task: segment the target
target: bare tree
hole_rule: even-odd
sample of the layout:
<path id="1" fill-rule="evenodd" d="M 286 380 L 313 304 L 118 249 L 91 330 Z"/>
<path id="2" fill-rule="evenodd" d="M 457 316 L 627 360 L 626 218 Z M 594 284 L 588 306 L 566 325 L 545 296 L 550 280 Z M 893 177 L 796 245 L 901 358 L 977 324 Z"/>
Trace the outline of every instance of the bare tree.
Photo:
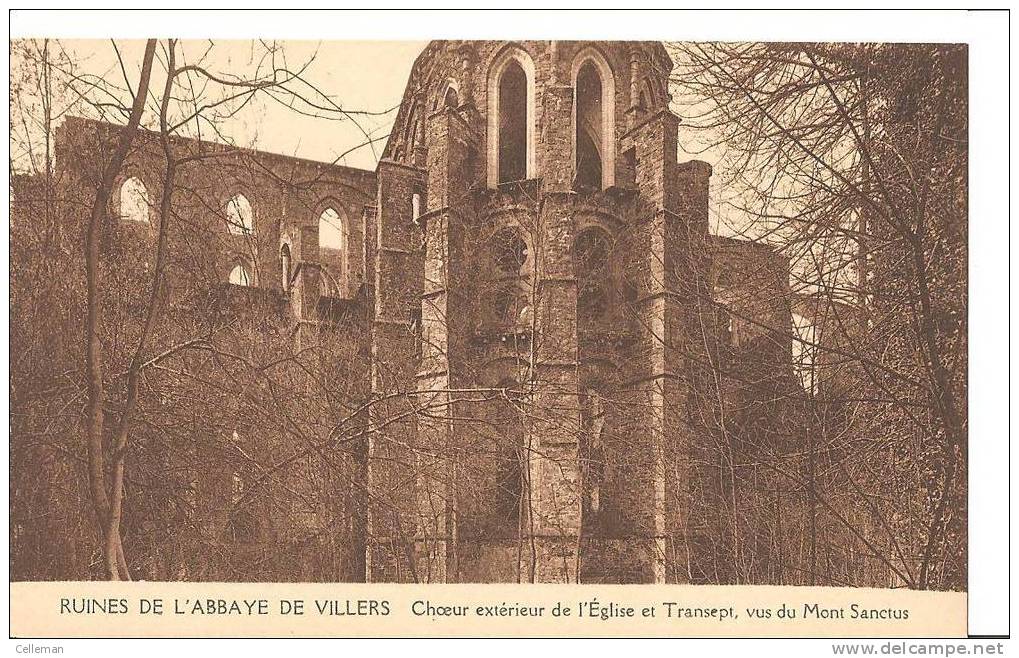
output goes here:
<path id="1" fill-rule="evenodd" d="M 176 434 L 179 423 L 195 414 L 195 405 L 176 404 L 170 412 L 158 401 L 171 393 L 159 373 L 175 360 L 186 362 L 195 354 L 213 353 L 236 362 L 244 360 L 221 342 L 236 330 L 236 319 L 209 324 L 200 320 L 175 324 L 180 312 L 171 299 L 192 300 L 204 283 L 203 262 L 190 256 L 194 235 L 194 207 L 209 207 L 220 218 L 225 213 L 195 180 L 194 167 L 208 164 L 245 169 L 297 189 L 315 186 L 316 179 L 295 179 L 284 172 L 268 172 L 244 149 L 231 143 L 228 126 L 248 104 L 261 97 L 323 120 L 358 121 L 358 116 L 371 113 L 347 109 L 303 79 L 313 59 L 289 69 L 281 45 L 268 42 L 253 43 L 249 71 L 215 71 L 215 43 L 147 42 L 136 81 L 130 78 L 131 63 L 112 42 L 118 66 L 106 76 L 83 73 L 59 41 L 19 42 L 22 102 L 12 103 L 12 121 L 24 127 L 15 138 L 24 170 L 43 172 L 45 190 L 26 175 L 15 192 L 19 203 L 36 194 L 47 208 L 60 207 L 59 240 L 25 262 L 49 266 L 68 283 L 77 282 L 65 269 L 68 263 L 82 263 L 84 290 L 71 286 L 66 301 L 72 315 L 78 291 L 88 312 L 82 323 L 87 404 L 83 414 L 90 497 L 101 539 L 104 571 L 112 579 L 131 578 L 122 534 L 127 513 L 135 546 L 146 554 L 160 550 L 155 537 L 138 544 L 139 536 L 154 532 L 166 539 L 174 522 L 197 523 L 200 516 L 181 519 L 179 510 L 194 506 L 192 477 L 180 478 L 181 457 L 156 448 L 155 436 Z M 111 238 L 120 219 L 111 215 L 127 161 L 152 163 L 149 191 L 155 238 L 150 253 L 142 241 L 128 253 L 110 254 Z M 54 185 L 51 147 L 56 114 L 119 118 L 127 124 L 98 142 L 65 143 L 63 170 L 95 171 L 95 175 Z M 293 388 L 294 372 L 280 372 L 281 364 L 294 363 L 297 369 L 307 367 L 283 340 L 261 358 L 271 365 L 247 362 L 251 377 L 265 381 L 266 370 L 280 381 L 267 383 L 272 387 Z M 26 222 L 17 222 L 12 241 L 29 249 L 40 244 L 23 232 L 36 230 L 28 208 Z M 44 272 L 11 277 L 17 289 L 28 291 L 36 283 L 52 281 Z M 79 198 L 90 207 L 87 229 L 79 232 L 72 222 Z M 181 136 L 216 136 L 224 146 L 196 148 Z M 269 453 L 257 459 L 260 472 L 281 470 Z M 41 294 L 32 309 L 52 308 L 60 296 Z M 19 371 L 32 378 L 42 364 L 27 360 Z M 15 414 L 32 424 L 42 419 L 23 407 Z M 383 138 L 364 128 L 365 146 Z M 85 245 L 61 253 L 78 234 Z M 52 110 L 56 99 L 72 99 L 58 111 Z M 288 410 L 276 405 L 277 427 Z M 150 115 L 155 117 L 155 130 L 142 129 Z M 223 369 L 216 385 L 230 386 Z M 74 391 L 69 392 L 65 406 L 76 404 Z M 159 92 L 149 83 L 154 77 L 162 82 Z M 127 491 L 137 491 L 138 500 L 127 501 Z M 102 165 L 97 169 L 89 159 L 94 155 Z M 144 563 L 132 569 L 146 574 Z"/>
<path id="2" fill-rule="evenodd" d="M 810 434 L 805 477 L 811 501 L 840 527 L 858 536 L 864 556 L 880 560 L 898 583 L 921 588 L 956 588 L 965 586 L 965 417 L 966 127 L 966 55 L 964 47 L 943 45 L 849 44 L 675 44 L 677 99 L 690 124 L 691 141 L 720 155 L 725 180 L 717 215 L 724 231 L 770 245 L 792 259 L 792 309 L 803 319 L 793 341 L 808 380 L 809 407 L 821 434 Z M 818 524 L 811 512 L 811 541 L 816 547 Z M 814 548 L 810 570 L 824 573 Z"/>
<path id="3" fill-rule="evenodd" d="M 248 69 L 223 71 L 214 66 L 216 43 L 149 42 L 139 67 L 122 58 L 105 77 L 83 73 L 57 42 L 18 44 L 37 67 L 25 67 L 14 91 L 46 101 L 13 103 L 11 123 L 23 125 L 19 158 L 37 171 L 51 170 L 53 118 L 72 112 L 127 125 L 68 148 L 68 171 L 99 154 L 102 167 L 73 184 L 25 177 L 16 184 L 41 192 L 56 237 L 39 234 L 26 209 L 12 227 L 12 309 L 31 320 L 12 330 L 12 419 L 18 460 L 61 462 L 60 475 L 85 469 L 91 485 L 83 504 L 71 476 L 64 497 L 49 494 L 23 476 L 11 477 L 15 535 L 38 523 L 38 537 L 54 536 L 36 511 L 47 506 L 63 520 L 83 505 L 94 510 L 105 577 L 353 580 L 365 577 L 365 544 L 392 557 L 397 580 L 438 580 L 437 563 L 416 550 L 421 529 L 434 529 L 457 558 L 483 542 L 516 555 L 515 569 L 475 574 L 482 580 L 538 581 L 533 462 L 551 457 L 535 438 L 545 429 L 576 441 L 579 498 L 561 504 L 582 509 L 574 563 L 563 557 L 562 573 L 586 582 L 597 570 L 579 556 L 587 542 L 660 533 L 646 500 L 657 465 L 649 448 L 635 445 L 655 407 L 637 380 L 638 336 L 668 340 L 644 323 L 637 299 L 653 268 L 636 230 L 581 231 L 562 258 L 572 259 L 578 326 L 597 329 L 579 340 L 579 391 L 543 383 L 535 365 L 555 337 L 538 335 L 537 263 L 548 254 L 536 198 L 525 181 L 509 192 L 523 211 L 509 232 L 501 220 L 450 216 L 447 243 L 421 225 L 407 256 L 426 265 L 425 282 L 449 291 L 444 306 L 422 296 L 420 277 L 392 293 L 407 302 L 418 359 L 425 365 L 455 361 L 455 376 L 427 389 L 372 352 L 364 335 L 375 307 L 365 288 L 317 297 L 325 319 L 315 334 L 292 327 L 270 285 L 225 287 L 219 261 L 228 253 L 244 256 L 243 281 L 289 277 L 276 233 L 255 231 L 223 204 L 207 172 L 286 191 L 293 203 L 276 209 L 311 213 L 329 174 L 271 162 L 230 139 L 245 108 L 262 101 L 326 120 L 356 121 L 372 112 L 352 111 L 306 81 L 309 62 L 291 68 L 278 43 L 252 43 Z M 702 558 L 671 579 L 699 582 L 961 587 L 965 581 L 965 122 L 964 53 L 952 46 L 744 44 L 676 44 L 675 93 L 692 141 L 720 154 L 718 224 L 737 240 L 716 239 L 690 258 L 715 257 L 713 270 L 689 262 L 680 278 L 691 301 L 682 358 L 689 367 L 691 444 L 662 464 L 675 482 L 688 483 L 698 534 L 681 536 L 669 550 Z M 114 218 L 118 186 L 127 175 L 146 176 L 152 231 Z M 44 267 L 71 262 L 86 276 L 55 286 Z M 421 145 L 421 122 L 403 118 L 405 155 Z M 99 574 L 93 563 L 56 567 L 46 577 Z M 374 464 L 393 476 L 367 482 L 368 434 L 375 442 Z M 367 531 L 369 508 L 392 533 Z M 85 232 L 67 227 L 87 208 Z M 469 208 L 473 187 L 450 205 Z M 385 385 L 372 392 L 371 364 Z M 54 330 L 34 333 L 50 313 Z M 75 529 L 89 545 L 95 528 Z M 619 579 L 643 579 L 636 566 Z M 364 145 L 380 137 L 364 127 Z M 88 317 L 75 316 L 84 298 Z"/>

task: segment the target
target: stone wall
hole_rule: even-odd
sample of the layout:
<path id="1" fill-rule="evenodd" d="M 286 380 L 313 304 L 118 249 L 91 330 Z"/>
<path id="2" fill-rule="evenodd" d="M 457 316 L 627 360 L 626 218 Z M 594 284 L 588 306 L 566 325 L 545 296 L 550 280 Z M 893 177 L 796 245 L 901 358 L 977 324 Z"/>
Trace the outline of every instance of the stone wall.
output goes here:
<path id="1" fill-rule="evenodd" d="M 192 139 L 172 138 L 171 149 L 182 162 L 177 169 L 177 183 L 173 191 L 174 211 L 180 224 L 203 234 L 203 253 L 199 261 L 208 279 L 226 281 L 235 257 L 251 260 L 254 267 L 253 276 L 256 287 L 280 290 L 282 286 L 279 258 L 280 236 L 290 227 L 318 228 L 318 218 L 325 209 L 333 207 L 348 219 L 345 230 L 349 247 L 344 255 L 307 253 L 299 257 L 323 263 L 337 283 L 338 297 L 353 298 L 361 284 L 360 244 L 363 240 L 362 207 L 374 199 L 374 173 L 366 171 Z M 56 132 L 56 164 L 64 175 L 66 190 L 79 189 L 70 200 L 79 211 L 87 209 L 89 190 L 95 188 L 101 164 L 110 152 L 118 127 L 69 116 Z M 164 157 L 156 133 L 140 131 L 116 181 L 110 211 L 112 217 L 119 215 L 121 183 L 130 178 L 139 178 L 148 192 L 151 208 L 149 229 L 155 229 L 164 169 Z M 232 234 L 227 228 L 227 203 L 238 193 L 247 198 L 253 211 L 254 231 L 252 236 Z M 125 226 L 123 222 L 109 222 L 108 230 L 113 233 Z"/>
<path id="2" fill-rule="evenodd" d="M 669 62 L 660 43 L 462 42 L 430 43 L 415 65 L 388 144 L 375 174 L 191 140 L 174 140 L 175 151 L 199 158 L 183 168 L 174 198 L 174 283 L 169 287 L 183 324 L 209 315 L 233 319 L 267 351 L 288 346 L 312 376 L 293 379 L 293 394 L 314 435 L 339 453 L 299 461 L 290 475 L 308 485 L 319 506 L 262 496 L 256 509 L 268 522 L 227 561 L 260 558 L 266 579 L 289 568 L 290 577 L 439 582 L 728 582 L 735 577 L 731 506 L 766 499 L 770 512 L 742 515 L 734 525 L 767 559 L 748 571 L 751 581 L 774 582 L 767 557 L 786 548 L 768 525 L 778 509 L 792 538 L 798 536 L 802 492 L 788 491 L 747 466 L 755 450 L 794 452 L 799 440 L 796 404 L 773 405 L 768 393 L 793 387 L 787 261 L 762 246 L 708 236 L 709 165 L 677 161 L 679 118 L 667 111 Z M 531 173 L 526 180 L 493 185 L 492 66 L 508 56 L 521 58 L 531 75 Z M 574 190 L 574 73 L 591 56 L 611 77 L 611 175 L 603 189 Z M 113 127 L 69 118 L 58 138 L 58 162 L 71 176 L 63 200 L 70 223 L 80 226 Z M 124 283 L 145 278 L 154 223 L 109 221 L 103 251 Z M 162 157 L 152 134 L 142 133 L 120 178 L 138 177 L 150 191 L 159 191 Z M 317 218 L 329 207 L 346 217 L 346 249 L 341 255 L 321 250 Z M 236 235 L 225 228 L 225 203 L 242 192 L 254 209 L 254 235 Z M 213 505 L 203 532 L 221 534 L 236 506 Z M 329 560 L 315 569 L 295 568 L 281 543 Z M 238 258 L 251 260 L 253 287 L 225 285 Z M 199 497 L 222 500 L 232 483 L 211 478 Z M 291 278 L 284 282 L 280 249 L 285 244 L 292 254 Z M 590 235 L 604 252 L 590 271 Z M 206 574 L 221 573 L 225 565 L 190 567 Z M 327 404 L 310 392 L 328 390 Z M 226 453 L 206 460 L 226 464 Z"/>
<path id="3" fill-rule="evenodd" d="M 662 110 L 667 66 L 653 45 L 599 43 L 595 50 L 613 73 L 616 184 L 607 190 L 573 191 L 573 63 L 590 45 L 570 42 L 434 42 L 417 61 L 380 172 L 378 244 L 401 244 L 377 256 L 376 371 L 394 373 L 390 382 L 376 378 L 375 396 L 388 396 L 411 376 L 409 362 L 417 359 L 417 420 L 400 420 L 400 448 L 379 404 L 372 482 L 393 508 L 376 510 L 369 554 L 374 579 L 655 582 L 692 580 L 699 533 L 706 534 L 711 508 L 694 505 L 700 451 L 713 445 L 709 396 L 701 388 L 710 378 L 708 351 L 718 337 L 702 318 L 713 315 L 711 244 L 707 232 L 708 167 L 704 163 L 677 163 L 677 118 Z M 492 187 L 491 65 L 508 56 L 526 59 L 532 87 L 535 178 Z M 579 237 L 592 228 L 602 232 L 611 245 L 603 312 L 591 315 L 579 298 L 576 245 Z M 519 450 L 519 516 L 498 521 L 502 497 L 512 485 L 513 450 Z M 500 244 L 507 232 L 523 245 L 519 272 L 499 270 Z M 427 195 L 427 212 L 413 223 L 407 202 L 414 193 Z M 501 405 L 514 409 L 523 434 L 505 433 Z M 443 103 L 450 88 L 456 88 L 456 105 Z M 637 102 L 650 94 L 658 108 Z M 414 291 L 423 295 L 415 311 Z M 650 90 L 640 80 L 652 75 Z"/>
<path id="4" fill-rule="evenodd" d="M 374 197 L 374 173 L 194 140 L 173 138 L 170 146 L 181 161 L 173 187 L 168 221 L 165 277 L 156 299 L 158 322 L 144 356 L 164 355 L 147 371 L 140 400 L 140 425 L 132 434 L 128 468 L 132 478 L 125 509 L 124 535 L 133 575 L 148 579 L 346 580 L 363 578 L 363 454 L 353 414 L 364 405 L 368 383 L 367 321 L 360 249 L 347 249 L 339 260 L 323 258 L 318 249 L 318 216 L 324 207 L 335 207 L 354 219 L 347 224 L 349 243 L 362 244 L 361 208 Z M 48 297 L 50 321 L 33 320 L 27 288 L 40 286 L 25 269 L 12 278 L 12 288 L 33 330 L 15 339 L 24 351 L 48 343 L 48 358 L 64 364 L 64 380 L 82 378 L 81 310 L 84 306 L 82 243 L 100 172 L 120 128 L 70 116 L 55 134 L 56 169 L 53 189 L 45 190 L 40 176 L 12 190 L 12 241 L 26 266 L 58 273 L 62 292 Z M 140 131 L 118 177 L 100 238 L 101 332 L 109 398 L 108 427 L 115 422 L 122 382 L 116 377 L 133 354 L 152 281 L 165 162 L 156 134 Z M 14 430 L 11 449 L 41 474 L 40 488 L 74 499 L 59 508 L 85 512 L 77 537 L 92 532 L 83 462 L 67 457 L 85 455 L 78 423 L 70 423 L 61 451 L 20 452 L 30 426 Z M 65 544 L 56 560 L 68 570 L 45 574 L 38 558 L 15 571 L 17 577 L 90 578 L 86 542 Z M 252 207 L 254 230 L 249 236 L 229 231 L 225 204 L 235 194 L 244 194 Z M 141 180 L 149 198 L 137 221 L 120 216 L 122 183 L 130 178 Z M 229 284 L 230 271 L 239 258 L 251 264 L 249 286 Z M 332 268 L 340 284 L 337 297 L 322 296 L 319 273 Z M 284 282 L 279 255 L 283 240 L 292 248 L 292 280 Z M 264 469 L 294 454 L 278 480 L 265 481 Z M 337 435 L 315 454 L 300 456 L 310 442 L 324 441 L 338 428 Z M 26 524 L 24 545 L 39 544 L 33 537 L 47 530 Z M 278 363 L 269 375 L 258 375 L 259 363 Z M 273 420 L 290 415 L 296 432 Z M 266 388 L 269 381 L 287 394 L 281 399 Z M 14 373 L 11 382 L 21 382 L 32 373 Z"/>

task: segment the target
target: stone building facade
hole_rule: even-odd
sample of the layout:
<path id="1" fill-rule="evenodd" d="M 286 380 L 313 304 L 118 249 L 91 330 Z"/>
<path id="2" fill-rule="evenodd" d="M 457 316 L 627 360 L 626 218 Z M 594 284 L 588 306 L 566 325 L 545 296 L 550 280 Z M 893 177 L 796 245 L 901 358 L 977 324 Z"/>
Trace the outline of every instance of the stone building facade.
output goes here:
<path id="1" fill-rule="evenodd" d="M 789 408 L 754 406 L 762 396 L 793 387 L 787 261 L 764 247 L 708 234 L 709 165 L 677 160 L 679 118 L 668 109 L 671 63 L 663 45 L 654 42 L 434 42 L 416 59 L 392 132 L 375 173 L 179 139 L 174 144 L 198 163 L 188 169 L 173 200 L 180 214 L 193 219 L 174 244 L 186 254 L 197 243 L 211 246 L 181 270 L 194 279 L 191 288 L 225 290 L 234 314 L 272 315 L 272 331 L 317 354 L 320 378 L 342 394 L 331 414 L 353 414 L 361 446 L 342 468 L 349 469 L 348 486 L 331 491 L 328 477 L 319 479 L 329 510 L 289 507 L 266 512 L 261 534 L 276 526 L 323 528 L 322 517 L 346 518 L 343 571 L 275 574 L 275 578 L 419 582 L 727 582 L 723 533 L 718 528 L 720 419 L 729 406 L 768 414 L 769 449 L 792 451 L 799 441 Z M 142 134 L 117 184 L 111 246 L 120 234 L 151 231 L 162 162 L 154 136 Z M 96 157 L 109 143 L 115 127 L 69 118 L 58 136 L 58 165 L 86 208 Z M 744 521 L 749 535 L 772 541 L 796 535 L 800 491 L 744 491 L 790 507 L 776 539 L 771 517 Z M 228 478 L 207 489 L 213 499 L 240 485 Z M 761 570 L 761 582 L 783 580 Z"/>
<path id="2" fill-rule="evenodd" d="M 716 317 L 724 296 L 756 288 L 761 293 L 745 304 L 744 340 L 757 336 L 756 353 L 772 352 L 770 382 L 791 380 L 790 340 L 773 329 L 789 325 L 787 264 L 764 248 L 732 244 L 708 234 L 709 164 L 677 161 L 677 117 L 669 111 L 670 59 L 660 43 L 506 42 L 436 42 L 427 47 L 414 66 L 398 117 L 379 168 L 377 203 L 366 229 L 376 236 L 365 262 L 374 262 L 372 388 L 377 398 L 414 391 L 423 414 L 370 434 L 368 477 L 370 491 L 366 576 L 369 580 L 571 582 L 686 582 L 707 577 L 693 561 L 710 541 L 710 474 L 695 466 L 713 441 L 710 383 L 721 367 Z M 373 406 L 373 426 L 380 427 L 397 412 L 391 404 Z M 714 254 L 725 271 L 712 267 Z"/>

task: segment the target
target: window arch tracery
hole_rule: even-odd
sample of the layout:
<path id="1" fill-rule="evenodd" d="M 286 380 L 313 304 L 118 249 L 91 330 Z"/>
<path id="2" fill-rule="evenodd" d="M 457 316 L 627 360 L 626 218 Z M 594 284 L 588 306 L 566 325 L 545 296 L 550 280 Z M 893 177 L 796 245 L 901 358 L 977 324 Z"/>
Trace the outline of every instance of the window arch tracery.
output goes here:
<path id="1" fill-rule="evenodd" d="M 612 70 L 603 56 L 595 48 L 587 48 L 579 53 L 574 61 L 572 72 L 572 82 L 574 90 L 574 126 L 573 145 L 575 186 L 579 189 L 605 189 L 615 184 L 615 83 Z"/>
<path id="2" fill-rule="evenodd" d="M 536 177 L 535 138 L 535 68 L 532 60 L 526 51 L 516 45 L 505 49 L 494 61 L 489 71 L 488 94 L 488 182 L 491 187 L 503 183 Z"/>

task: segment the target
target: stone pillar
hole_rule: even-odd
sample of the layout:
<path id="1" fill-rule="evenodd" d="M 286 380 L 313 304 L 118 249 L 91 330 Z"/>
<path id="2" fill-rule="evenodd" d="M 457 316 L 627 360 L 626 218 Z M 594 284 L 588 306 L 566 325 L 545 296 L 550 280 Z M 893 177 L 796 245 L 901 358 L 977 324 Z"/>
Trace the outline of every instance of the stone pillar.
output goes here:
<path id="1" fill-rule="evenodd" d="M 369 302 L 373 302 L 374 296 L 374 271 L 377 229 L 376 224 L 376 208 L 374 204 L 365 205 L 362 210 L 362 220 L 363 234 L 360 242 L 361 250 L 361 270 L 359 274 L 361 282 L 365 285 L 366 295 Z"/>
<path id="2" fill-rule="evenodd" d="M 416 546 L 418 515 L 415 486 L 416 420 L 415 405 L 417 349 L 417 317 L 420 304 L 422 269 L 420 230 L 412 215 L 412 195 L 418 191 L 423 172 L 416 168 L 385 160 L 378 164 L 374 248 L 367 251 L 371 254 L 372 345 L 371 368 L 372 402 L 369 411 L 369 432 L 367 461 L 368 511 L 366 554 L 366 580 L 409 582 L 428 580 L 428 563 L 419 568 Z"/>
<path id="3" fill-rule="evenodd" d="M 322 359 L 319 304 L 321 293 L 321 267 L 319 263 L 319 229 L 316 223 L 284 225 L 281 230 L 281 243 L 289 246 L 291 257 L 289 287 L 287 294 L 291 315 L 295 323 L 292 334 L 293 353 L 304 367 L 292 382 L 292 386 L 306 394 L 314 392 L 317 386 L 316 374 L 321 371 Z M 292 487 L 295 493 L 286 503 L 288 507 L 286 534 L 291 541 L 317 535 L 321 529 L 323 508 L 318 505 L 311 510 L 305 501 L 318 500 L 322 492 L 317 483 L 322 481 L 324 464 L 316 458 L 308 457 L 292 465 L 294 473 L 301 473 Z M 292 209 L 289 216 L 298 216 Z M 240 437 L 249 441 L 254 437 Z M 280 254 L 281 245 L 275 251 Z"/>
<path id="4" fill-rule="evenodd" d="M 469 133 L 466 125 L 453 109 L 444 109 L 428 118 L 427 149 L 428 191 L 425 212 L 417 219 L 424 232 L 424 277 L 420 305 L 420 360 L 416 381 L 418 406 L 423 412 L 418 423 L 418 439 L 421 450 L 417 456 L 417 477 L 419 518 L 417 539 L 419 564 L 427 564 L 428 583 L 456 581 L 456 436 L 454 402 L 448 391 L 459 385 L 460 341 L 463 335 L 462 312 L 455 308 L 457 297 L 450 294 L 451 286 L 457 285 L 463 219 L 461 206 L 469 185 L 466 163 L 469 150 Z"/>
<path id="5" fill-rule="evenodd" d="M 295 352 L 317 345 L 319 339 L 319 316 L 318 305 L 321 293 L 321 267 L 319 263 L 319 238 L 317 225 L 297 225 L 284 227 L 281 242 L 289 246 L 291 257 L 291 277 L 288 295 L 292 316 L 296 321 L 295 338 Z"/>
<path id="6" fill-rule="evenodd" d="M 526 550 L 520 574 L 523 580 L 539 582 L 576 582 L 579 576 L 581 512 L 579 437 L 581 422 L 579 402 L 577 316 L 577 288 L 571 252 L 576 230 L 573 208 L 572 175 L 572 88 L 554 87 L 546 90 L 544 98 L 543 169 L 544 182 L 535 238 L 535 271 L 534 294 L 535 324 L 531 391 L 532 417 L 527 438 L 529 491 L 528 542 L 533 548 L 533 563 Z"/>
<path id="7" fill-rule="evenodd" d="M 697 319 L 690 314 L 697 307 L 699 286 L 704 277 L 703 263 L 707 226 L 707 183 L 711 168 L 703 163 L 676 164 L 678 119 L 666 110 L 640 124 L 628 137 L 635 151 L 635 182 L 642 202 L 635 231 L 641 283 L 637 310 L 641 320 L 640 353 L 644 371 L 642 403 L 648 408 L 646 427 L 653 457 L 652 513 L 650 546 L 654 582 L 689 582 L 690 567 L 690 452 L 695 443 L 694 428 L 690 421 L 689 369 L 696 360 L 687 358 L 696 341 L 689 340 Z"/>
<path id="8" fill-rule="evenodd" d="M 673 167 L 670 187 L 678 192 L 674 213 L 667 214 L 665 247 L 669 270 L 673 278 L 670 288 L 672 295 L 668 305 L 669 339 L 664 372 L 674 373 L 665 389 L 665 408 L 676 412 L 665 417 L 665 451 L 667 463 L 670 449 L 676 467 L 667 471 L 665 508 L 668 557 L 667 582 L 698 578 L 697 547 L 702 539 L 706 513 L 718 511 L 706 509 L 692 494 L 704 488 L 695 482 L 702 477 L 691 465 L 691 456 L 705 453 L 710 436 L 703 421 L 705 406 L 714 402 L 702 396 L 715 383 L 708 378 L 707 340 L 713 340 L 713 320 L 710 283 L 711 252 L 708 246 L 708 197 L 711 166 L 701 161 L 689 161 Z"/>
<path id="9" fill-rule="evenodd" d="M 541 164 L 541 168 L 544 192 L 566 192 L 572 190 L 574 175 L 573 148 L 573 111 L 574 91 L 571 86 L 550 86 L 545 88 L 543 95 L 543 110 L 539 146 L 542 150 L 538 157 Z"/>

